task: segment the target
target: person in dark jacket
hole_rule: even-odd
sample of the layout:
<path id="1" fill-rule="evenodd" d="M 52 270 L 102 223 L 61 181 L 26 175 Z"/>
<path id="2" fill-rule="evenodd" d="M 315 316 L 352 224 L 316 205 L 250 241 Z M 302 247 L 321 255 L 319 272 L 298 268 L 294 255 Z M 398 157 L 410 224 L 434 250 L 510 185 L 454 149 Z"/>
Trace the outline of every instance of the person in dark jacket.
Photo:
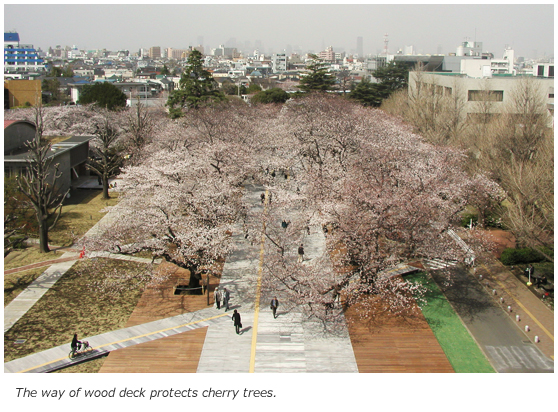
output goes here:
<path id="1" fill-rule="evenodd" d="M 242 328 L 241 319 L 241 317 L 235 308 L 233 315 L 232 314 L 233 325 L 234 323 L 236 333 L 239 334 L 240 332 L 240 328 Z"/>
<path id="2" fill-rule="evenodd" d="M 278 299 L 275 297 L 271 300 L 270 307 L 273 313 L 273 317 L 276 318 L 276 312 L 279 305 Z"/>
<path id="3" fill-rule="evenodd" d="M 303 244 L 301 244 L 298 249 L 298 263 L 299 263 L 303 262 L 304 258 L 304 251 Z"/>
<path id="4" fill-rule="evenodd" d="M 71 343 L 71 347 L 73 351 L 74 350 L 79 351 L 81 348 L 82 342 L 78 340 L 77 333 L 75 333 Z"/>

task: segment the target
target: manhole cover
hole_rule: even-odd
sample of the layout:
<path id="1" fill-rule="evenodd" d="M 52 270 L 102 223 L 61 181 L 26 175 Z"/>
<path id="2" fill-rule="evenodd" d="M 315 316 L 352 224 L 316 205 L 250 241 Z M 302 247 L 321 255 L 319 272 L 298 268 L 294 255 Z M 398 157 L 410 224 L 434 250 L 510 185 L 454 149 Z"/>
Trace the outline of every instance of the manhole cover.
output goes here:
<path id="1" fill-rule="evenodd" d="M 15 344 L 22 344 L 26 342 L 26 339 L 16 339 L 14 343 Z"/>

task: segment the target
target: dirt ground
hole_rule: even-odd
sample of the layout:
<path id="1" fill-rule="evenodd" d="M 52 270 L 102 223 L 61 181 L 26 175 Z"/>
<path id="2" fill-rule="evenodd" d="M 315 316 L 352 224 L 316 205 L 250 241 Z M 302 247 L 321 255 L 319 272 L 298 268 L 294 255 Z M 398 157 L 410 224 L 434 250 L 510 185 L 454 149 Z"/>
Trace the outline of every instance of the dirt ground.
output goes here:
<path id="1" fill-rule="evenodd" d="M 516 248 L 516 241 L 514 236 L 509 232 L 499 229 L 488 229 L 486 232 L 490 235 L 491 239 L 495 244 L 495 249 L 493 253 L 496 258 L 500 258 L 503 251 L 507 248 Z"/>

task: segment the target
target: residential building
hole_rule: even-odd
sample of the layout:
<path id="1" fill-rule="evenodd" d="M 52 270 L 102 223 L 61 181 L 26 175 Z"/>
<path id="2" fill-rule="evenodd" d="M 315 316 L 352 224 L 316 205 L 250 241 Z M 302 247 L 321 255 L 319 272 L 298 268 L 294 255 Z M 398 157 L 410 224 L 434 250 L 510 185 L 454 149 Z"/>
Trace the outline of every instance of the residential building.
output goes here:
<path id="1" fill-rule="evenodd" d="M 335 61 L 335 54 L 333 50 L 332 46 L 330 46 L 324 51 L 319 52 L 318 57 L 325 62 L 329 62 L 334 63 Z"/>
<path id="2" fill-rule="evenodd" d="M 41 73 L 46 71 L 45 63 L 43 59 L 39 57 L 37 52 L 32 45 L 20 43 L 19 33 L 14 32 L 4 32 L 4 72 L 6 78 L 6 74 L 23 73 Z"/>
<path id="3" fill-rule="evenodd" d="M 161 57 L 161 47 L 157 46 L 153 47 L 152 46 L 149 50 L 149 57 L 152 59 L 160 59 Z"/>
<path id="4" fill-rule="evenodd" d="M 29 80 L 19 79 L 17 80 L 4 80 L 5 109 L 21 106 L 27 106 L 25 105 L 35 106 L 42 101 L 42 85 L 41 80 Z"/>
<path id="5" fill-rule="evenodd" d="M 277 53 L 279 54 L 274 54 L 272 58 L 272 69 L 274 73 L 284 72 L 287 71 L 287 57 L 285 53 Z"/>

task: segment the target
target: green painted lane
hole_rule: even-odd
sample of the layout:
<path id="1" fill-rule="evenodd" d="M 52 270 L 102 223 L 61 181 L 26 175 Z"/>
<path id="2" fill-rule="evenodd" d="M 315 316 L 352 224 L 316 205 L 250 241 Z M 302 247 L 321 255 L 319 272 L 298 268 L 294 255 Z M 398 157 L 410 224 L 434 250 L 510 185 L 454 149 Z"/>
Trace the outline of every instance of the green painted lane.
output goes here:
<path id="1" fill-rule="evenodd" d="M 427 288 L 424 298 L 426 304 L 423 304 L 421 309 L 424 316 L 454 369 L 458 373 L 494 373 L 494 370 L 477 344 L 471 336 L 459 317 L 432 278 L 426 273 L 420 273 L 404 276 L 407 281 L 415 282 L 421 284 Z"/>

